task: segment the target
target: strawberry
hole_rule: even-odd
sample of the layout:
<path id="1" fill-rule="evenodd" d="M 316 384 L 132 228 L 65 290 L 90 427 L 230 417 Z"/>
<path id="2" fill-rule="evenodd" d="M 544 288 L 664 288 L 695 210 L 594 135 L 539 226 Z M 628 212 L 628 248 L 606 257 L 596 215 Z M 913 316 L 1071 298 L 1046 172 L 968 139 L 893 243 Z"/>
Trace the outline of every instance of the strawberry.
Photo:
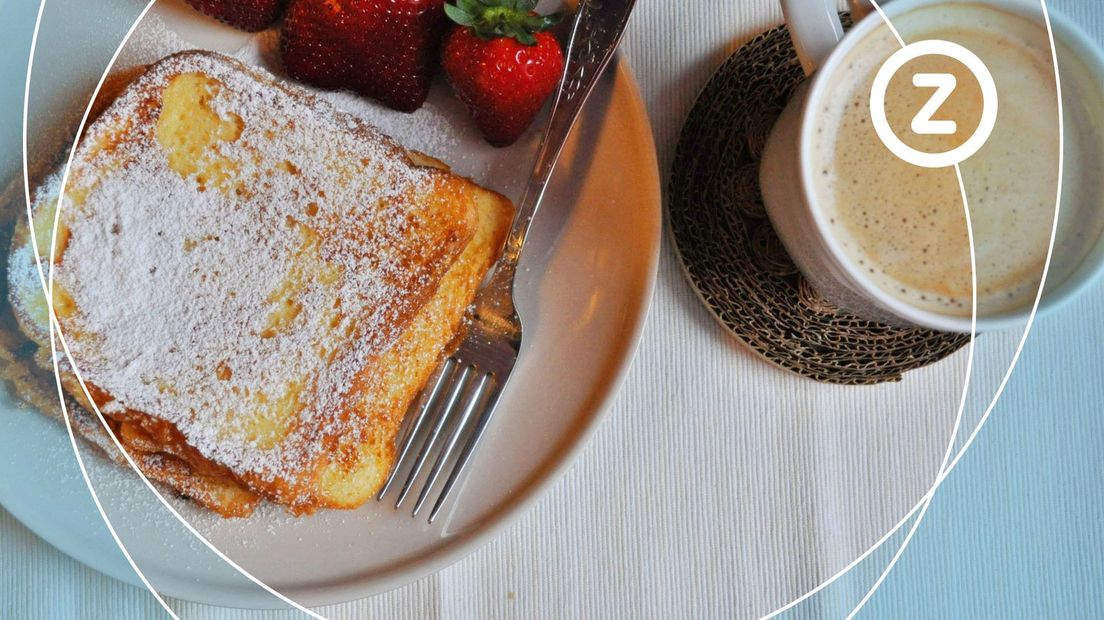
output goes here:
<path id="1" fill-rule="evenodd" d="M 250 32 L 256 32 L 264 29 L 275 22 L 283 11 L 287 0 L 186 0 L 189 5 L 203 13 L 236 28 Z"/>
<path id="2" fill-rule="evenodd" d="M 440 38 L 447 23 L 443 10 L 444 0 L 291 0 L 284 23 L 282 40 L 283 60 L 288 76 L 324 88 L 345 88 L 376 99 L 396 110 L 411 112 L 419 108 L 426 99 L 437 60 Z"/>
<path id="3" fill-rule="evenodd" d="M 564 57 L 559 43 L 549 30 L 559 20 L 560 15 L 541 16 L 533 13 L 537 0 L 458 0 L 457 5 L 445 5 L 446 14 L 457 24 L 447 36 L 443 48 L 443 66 L 456 94 L 466 105 L 485 138 L 493 145 L 501 147 L 511 145 L 522 135 L 558 84 L 564 67 Z"/>

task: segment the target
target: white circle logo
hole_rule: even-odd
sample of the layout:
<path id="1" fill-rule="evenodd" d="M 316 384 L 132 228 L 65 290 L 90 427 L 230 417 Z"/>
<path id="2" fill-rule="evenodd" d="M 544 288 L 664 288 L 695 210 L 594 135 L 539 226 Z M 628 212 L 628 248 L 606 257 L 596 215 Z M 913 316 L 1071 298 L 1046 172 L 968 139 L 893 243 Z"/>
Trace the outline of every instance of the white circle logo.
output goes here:
<path id="1" fill-rule="evenodd" d="M 870 105 L 873 126 L 886 147 L 899 158 L 918 166 L 928 168 L 941 168 L 955 165 L 967 159 L 979 150 L 989 137 L 995 125 L 998 105 L 996 85 L 991 74 L 980 58 L 963 46 L 945 40 L 925 40 L 910 44 L 897 51 L 881 66 L 874 79 L 871 92 Z M 893 131 L 889 124 L 885 109 L 885 96 L 890 80 L 909 61 L 925 55 L 939 55 L 952 58 L 963 64 L 977 78 L 984 99 L 980 123 L 968 140 L 952 150 L 941 153 L 929 153 L 917 150 L 904 143 Z M 912 128 L 915 133 L 944 134 L 956 132 L 953 121 L 935 121 L 930 118 L 953 91 L 955 85 L 954 76 L 949 74 L 916 74 L 913 80 L 913 85 L 936 87 L 935 93 L 913 121 Z"/>

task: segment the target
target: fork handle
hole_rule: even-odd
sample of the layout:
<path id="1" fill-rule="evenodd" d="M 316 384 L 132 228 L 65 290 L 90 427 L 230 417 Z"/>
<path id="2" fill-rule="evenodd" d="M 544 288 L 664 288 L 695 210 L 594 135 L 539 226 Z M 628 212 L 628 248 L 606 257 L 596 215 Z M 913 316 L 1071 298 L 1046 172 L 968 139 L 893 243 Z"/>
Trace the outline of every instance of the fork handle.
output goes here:
<path id="1" fill-rule="evenodd" d="M 592 92 L 600 76 L 609 64 L 621 39 L 635 0 L 580 0 L 575 16 L 567 49 L 565 67 L 540 145 L 533 172 L 518 205 L 512 227 L 495 274 L 497 280 L 512 279 L 533 217 L 543 197 L 552 173 L 585 102 Z"/>

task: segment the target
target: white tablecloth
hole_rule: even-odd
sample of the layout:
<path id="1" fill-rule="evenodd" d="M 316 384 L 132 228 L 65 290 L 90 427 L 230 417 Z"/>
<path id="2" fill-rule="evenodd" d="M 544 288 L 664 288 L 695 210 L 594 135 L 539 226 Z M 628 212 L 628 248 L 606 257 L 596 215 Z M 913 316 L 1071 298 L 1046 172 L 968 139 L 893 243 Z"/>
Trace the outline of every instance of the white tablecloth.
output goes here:
<path id="1" fill-rule="evenodd" d="M 634 366 L 608 418 L 567 476 L 499 538 L 449 569 L 398 590 L 366 600 L 319 610 L 330 618 L 661 617 L 705 614 L 717 617 L 756 617 L 788 602 L 835 573 L 897 523 L 932 483 L 949 436 L 965 370 L 965 351 L 936 366 L 909 374 L 901 384 L 869 388 L 821 386 L 769 366 L 728 336 L 697 301 L 665 240 L 654 307 Z M 782 21 L 776 0 L 642 0 L 624 45 L 651 116 L 665 180 L 681 125 L 696 95 L 719 64 L 736 48 L 759 31 Z M 116 582 L 74 562 L 33 536 L 5 512 L 0 513 L 0 615 L 7 617 L 155 618 L 164 615 L 146 591 Z M 987 336 L 979 341 L 976 392 L 965 423 L 970 427 L 1001 376 L 1019 334 Z M 182 618 L 300 617 L 294 612 L 244 612 L 171 601 Z M 1102 15 L 1087 3 L 1064 2 L 1072 16 Z"/>

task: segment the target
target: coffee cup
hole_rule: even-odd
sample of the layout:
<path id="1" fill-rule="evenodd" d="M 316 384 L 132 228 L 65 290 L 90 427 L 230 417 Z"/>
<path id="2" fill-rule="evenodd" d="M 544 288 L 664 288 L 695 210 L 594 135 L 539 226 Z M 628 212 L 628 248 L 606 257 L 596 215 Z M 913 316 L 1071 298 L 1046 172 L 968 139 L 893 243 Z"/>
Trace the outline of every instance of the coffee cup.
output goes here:
<path id="1" fill-rule="evenodd" d="M 800 85 L 773 127 L 759 171 L 764 204 L 775 230 L 804 276 L 826 299 L 861 318 L 954 332 L 989 331 L 1023 324 L 1031 314 L 1041 281 L 1046 281 L 1039 311 L 1056 308 L 1090 286 L 1104 270 L 1104 185 L 1098 177 L 1104 154 L 1104 55 L 1088 37 L 1067 20 L 1016 0 L 953 2 L 902 0 L 881 3 L 882 15 L 854 1 L 855 24 L 845 35 L 833 0 L 780 0 L 807 81 Z M 1055 76 L 1050 33 L 1060 62 Z"/>

